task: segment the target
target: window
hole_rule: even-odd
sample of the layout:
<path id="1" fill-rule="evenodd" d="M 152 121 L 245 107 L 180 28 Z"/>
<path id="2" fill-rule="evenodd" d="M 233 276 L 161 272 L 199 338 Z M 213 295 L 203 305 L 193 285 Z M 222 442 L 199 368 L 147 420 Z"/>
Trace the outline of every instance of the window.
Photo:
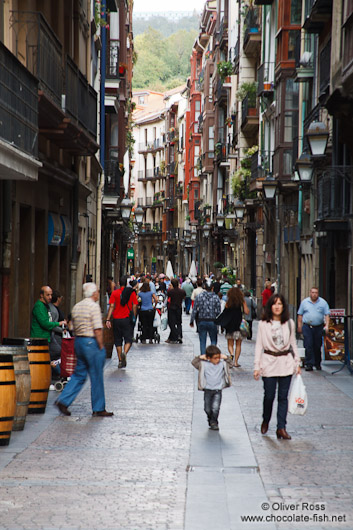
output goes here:
<path id="1" fill-rule="evenodd" d="M 290 21 L 292 25 L 297 25 L 301 24 L 302 1 L 303 0 L 291 0 L 291 17 Z"/>
<path id="2" fill-rule="evenodd" d="M 208 147 L 209 151 L 213 152 L 214 150 L 214 126 L 210 126 L 209 129 L 209 136 Z"/>
<path id="3" fill-rule="evenodd" d="M 143 96 L 139 96 L 138 99 L 138 104 L 140 105 L 144 105 L 145 103 L 145 97 Z"/>

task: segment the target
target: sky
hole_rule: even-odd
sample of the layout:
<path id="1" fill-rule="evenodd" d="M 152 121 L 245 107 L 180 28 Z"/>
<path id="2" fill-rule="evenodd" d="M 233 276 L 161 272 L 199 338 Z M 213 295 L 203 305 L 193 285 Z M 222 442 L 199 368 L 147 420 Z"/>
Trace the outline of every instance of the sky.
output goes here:
<path id="1" fill-rule="evenodd" d="M 168 0 L 134 0 L 134 12 L 157 11 L 193 11 L 194 8 L 199 12 L 201 12 L 205 4 L 205 0 L 179 0 L 174 3 L 168 2 Z"/>

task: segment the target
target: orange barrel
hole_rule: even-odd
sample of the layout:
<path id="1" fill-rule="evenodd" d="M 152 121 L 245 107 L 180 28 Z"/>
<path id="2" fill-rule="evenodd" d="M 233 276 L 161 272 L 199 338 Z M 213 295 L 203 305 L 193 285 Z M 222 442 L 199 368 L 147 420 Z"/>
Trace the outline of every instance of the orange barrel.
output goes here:
<path id="1" fill-rule="evenodd" d="M 13 359 L 16 387 L 16 406 L 12 431 L 19 431 L 24 429 L 30 398 L 31 390 L 31 380 L 27 349 L 25 346 L 17 346 L 3 345 L 1 351 L 12 355 Z"/>
<path id="2" fill-rule="evenodd" d="M 106 356 L 107 358 L 111 358 L 114 345 L 114 337 L 113 328 L 108 329 L 106 326 L 106 320 L 104 320 L 103 323 L 103 340 L 104 346 L 106 350 Z"/>
<path id="3" fill-rule="evenodd" d="M 14 418 L 16 403 L 16 386 L 13 361 L 12 355 L 3 352 L 3 350 L 0 346 L 0 446 L 5 446 L 9 444 Z"/>
<path id="4" fill-rule="evenodd" d="M 31 380 L 31 389 L 30 400 L 28 408 L 28 414 L 43 413 L 45 412 L 46 405 L 48 396 L 48 392 L 51 381 L 51 372 L 49 348 L 47 339 L 38 338 L 22 339 L 24 338 L 14 339 L 5 338 L 7 339 L 3 339 L 3 344 L 10 345 L 22 345 L 26 346 L 28 356 Z"/>

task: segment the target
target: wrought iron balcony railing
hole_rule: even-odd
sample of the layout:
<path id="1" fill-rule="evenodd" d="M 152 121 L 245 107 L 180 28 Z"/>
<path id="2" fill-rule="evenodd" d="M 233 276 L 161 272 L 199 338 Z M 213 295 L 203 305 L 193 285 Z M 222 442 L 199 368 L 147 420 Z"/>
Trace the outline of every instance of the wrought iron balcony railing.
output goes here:
<path id="1" fill-rule="evenodd" d="M 121 172 L 119 169 L 119 162 L 116 160 L 105 160 L 105 178 L 104 191 L 104 195 L 109 196 L 113 196 L 118 197 L 120 196 Z"/>
<path id="2" fill-rule="evenodd" d="M 109 40 L 106 50 L 106 79 L 119 79 L 119 62 L 120 40 Z"/>
<path id="3" fill-rule="evenodd" d="M 346 220 L 348 216 L 352 215 L 352 194 L 353 170 L 353 166 L 333 166 L 325 171 L 318 178 L 317 186 L 318 208 L 318 220 Z"/>
<path id="4" fill-rule="evenodd" d="M 0 138 L 1 138 L 21 149 L 34 157 L 38 157 L 38 81 L 17 60 L 0 41 L 0 75 L 1 79 L 0 84 Z"/>

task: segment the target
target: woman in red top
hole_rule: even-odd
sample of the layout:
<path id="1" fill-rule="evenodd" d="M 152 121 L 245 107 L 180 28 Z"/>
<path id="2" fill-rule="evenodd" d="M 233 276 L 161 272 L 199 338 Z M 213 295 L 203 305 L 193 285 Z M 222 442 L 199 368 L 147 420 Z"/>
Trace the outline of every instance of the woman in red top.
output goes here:
<path id="1" fill-rule="evenodd" d="M 264 309 L 269 299 L 272 295 L 273 293 L 271 287 L 271 283 L 268 279 L 265 283 L 265 288 L 263 292 L 262 293 L 262 305 Z"/>

